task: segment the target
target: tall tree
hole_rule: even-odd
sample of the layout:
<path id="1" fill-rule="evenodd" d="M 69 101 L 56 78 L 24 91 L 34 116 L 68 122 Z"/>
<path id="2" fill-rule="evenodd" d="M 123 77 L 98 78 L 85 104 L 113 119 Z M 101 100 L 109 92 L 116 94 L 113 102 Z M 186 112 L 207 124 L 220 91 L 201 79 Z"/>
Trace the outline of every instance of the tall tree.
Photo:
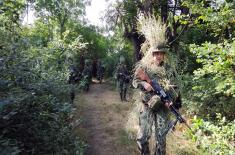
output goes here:
<path id="1" fill-rule="evenodd" d="M 135 59 L 137 61 L 141 58 L 140 49 L 141 45 L 145 40 L 144 36 L 141 35 L 137 30 L 137 17 L 139 13 L 142 13 L 146 15 L 151 14 L 155 14 L 153 15 L 158 16 L 168 25 L 167 34 L 168 41 L 170 44 L 172 46 L 177 43 L 176 40 L 180 34 L 181 33 L 178 34 L 179 29 L 184 29 L 184 27 L 180 25 L 180 23 L 175 21 L 174 16 L 175 15 L 179 12 L 182 14 L 188 13 L 187 8 L 182 6 L 182 2 L 179 0 L 174 1 L 172 0 L 159 0 L 161 1 L 153 0 L 138 0 L 134 1 L 130 0 L 124 0 L 121 2 L 117 2 L 115 6 L 109 8 L 112 8 L 107 11 L 107 13 L 106 18 L 108 22 L 110 27 L 114 27 L 117 26 L 123 31 L 124 37 L 131 41 L 134 47 Z"/>
<path id="2" fill-rule="evenodd" d="M 68 21 L 69 18 L 72 18 L 78 20 L 80 16 L 85 14 L 85 6 L 90 3 L 90 0 L 35 0 L 35 2 L 36 10 L 38 11 L 38 15 L 45 18 L 46 17 L 48 18 L 46 19 L 54 20 L 58 23 L 59 27 L 60 35 L 61 40 L 63 37 L 63 32 L 65 32 L 66 28 L 65 26 Z"/>

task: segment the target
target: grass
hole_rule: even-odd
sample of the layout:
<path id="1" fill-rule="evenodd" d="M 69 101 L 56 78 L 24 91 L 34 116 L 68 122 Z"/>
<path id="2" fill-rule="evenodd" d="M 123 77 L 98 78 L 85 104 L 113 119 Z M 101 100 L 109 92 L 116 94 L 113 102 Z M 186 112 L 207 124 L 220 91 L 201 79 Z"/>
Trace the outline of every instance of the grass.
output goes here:
<path id="1" fill-rule="evenodd" d="M 197 148 L 196 147 L 194 143 L 190 140 L 188 140 L 185 136 L 181 135 L 182 136 L 176 136 L 172 134 L 168 133 L 170 134 L 167 137 L 167 149 L 169 154 L 172 155 L 202 155 L 200 154 L 207 155 L 201 151 Z"/>
<path id="2" fill-rule="evenodd" d="M 128 138 L 128 133 L 123 129 L 122 129 L 118 131 L 118 135 L 119 135 L 117 138 L 117 145 L 120 145 L 127 148 L 133 152 L 138 152 L 137 148 L 137 144 L 136 141 Z"/>

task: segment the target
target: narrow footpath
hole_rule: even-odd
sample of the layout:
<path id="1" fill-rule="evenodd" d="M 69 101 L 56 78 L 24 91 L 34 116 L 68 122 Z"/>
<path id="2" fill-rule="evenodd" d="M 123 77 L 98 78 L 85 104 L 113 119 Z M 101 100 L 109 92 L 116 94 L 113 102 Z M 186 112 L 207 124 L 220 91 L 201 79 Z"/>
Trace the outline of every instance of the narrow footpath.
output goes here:
<path id="1" fill-rule="evenodd" d="M 95 83 L 92 84 L 89 91 L 84 93 L 77 93 L 74 103 L 77 106 L 76 117 L 81 120 L 81 124 L 75 128 L 75 133 L 84 141 L 88 144 L 88 148 L 85 155 L 140 155 L 135 140 L 129 139 L 127 134 L 125 130 L 125 126 L 131 109 L 133 108 L 133 104 L 129 102 L 121 102 L 119 98 L 118 93 L 115 87 L 108 82 L 106 82 L 101 84 Z M 181 131 L 182 126 L 178 124 L 178 128 L 180 131 L 175 132 L 174 134 L 170 133 L 167 138 L 167 155 L 196 155 L 200 154 L 195 147 L 193 143 L 193 145 L 183 136 Z"/>
<path id="2" fill-rule="evenodd" d="M 89 91 L 85 93 L 81 94 L 77 94 L 75 101 L 78 111 L 78 115 L 81 116 L 82 122 L 81 126 L 79 126 L 76 132 L 81 136 L 82 136 L 86 143 L 89 145 L 87 150 L 86 155 L 134 155 L 138 154 L 137 146 L 133 140 L 129 140 L 125 131 L 125 122 L 127 122 L 127 118 L 128 112 L 131 107 L 130 102 L 121 102 L 117 92 L 113 86 L 107 83 L 97 84 L 92 84 Z"/>

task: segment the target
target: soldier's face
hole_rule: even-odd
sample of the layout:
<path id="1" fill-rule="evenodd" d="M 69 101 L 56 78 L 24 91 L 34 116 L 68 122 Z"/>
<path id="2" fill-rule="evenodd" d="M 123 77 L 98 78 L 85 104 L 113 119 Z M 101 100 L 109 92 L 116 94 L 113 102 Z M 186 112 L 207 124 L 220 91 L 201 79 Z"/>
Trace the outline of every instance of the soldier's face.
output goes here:
<path id="1" fill-rule="evenodd" d="M 164 61 L 164 54 L 165 56 L 164 52 L 154 52 L 153 55 L 154 62 L 158 65 L 160 65 L 160 63 Z"/>

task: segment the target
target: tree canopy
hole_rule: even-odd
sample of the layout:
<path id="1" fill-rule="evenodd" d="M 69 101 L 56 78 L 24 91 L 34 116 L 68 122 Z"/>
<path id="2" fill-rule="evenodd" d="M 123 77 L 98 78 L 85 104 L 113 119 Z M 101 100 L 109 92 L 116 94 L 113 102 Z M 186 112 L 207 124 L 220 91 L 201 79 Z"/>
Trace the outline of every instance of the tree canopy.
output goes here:
<path id="1" fill-rule="evenodd" d="M 125 57 L 130 74 L 136 62 L 142 58 L 141 47 L 145 40 L 145 36 L 138 30 L 138 18 L 140 14 L 144 16 L 151 15 L 162 20 L 166 25 L 166 36 L 171 62 L 179 75 L 182 87 L 183 105 L 183 110 L 190 118 L 195 117 L 191 120 L 194 134 L 189 132 L 188 136 L 199 144 L 199 148 L 210 154 L 234 154 L 235 117 L 234 112 L 235 106 L 235 3 L 230 0 L 219 1 L 215 0 L 159 0 L 127 0 L 117 1 L 109 6 L 103 18 L 107 25 L 106 29 L 87 24 L 85 18 L 85 7 L 91 4 L 91 0 L 5 0 L 0 2 L 0 74 L 0 133 L 0 151 L 4 154 L 61 154 L 83 154 L 87 145 L 73 134 L 72 114 L 74 106 L 70 97 L 72 91 L 82 91 L 81 87 L 68 84 L 70 66 L 76 66 L 80 70 L 84 69 L 85 59 L 89 61 L 94 67 L 99 59 L 104 63 L 106 70 L 106 78 L 113 78 L 113 73 L 121 55 Z M 22 24 L 23 17 L 29 13 L 30 9 L 34 9 L 37 18 L 31 26 Z M 106 35 L 107 31 L 113 31 L 115 35 Z"/>

